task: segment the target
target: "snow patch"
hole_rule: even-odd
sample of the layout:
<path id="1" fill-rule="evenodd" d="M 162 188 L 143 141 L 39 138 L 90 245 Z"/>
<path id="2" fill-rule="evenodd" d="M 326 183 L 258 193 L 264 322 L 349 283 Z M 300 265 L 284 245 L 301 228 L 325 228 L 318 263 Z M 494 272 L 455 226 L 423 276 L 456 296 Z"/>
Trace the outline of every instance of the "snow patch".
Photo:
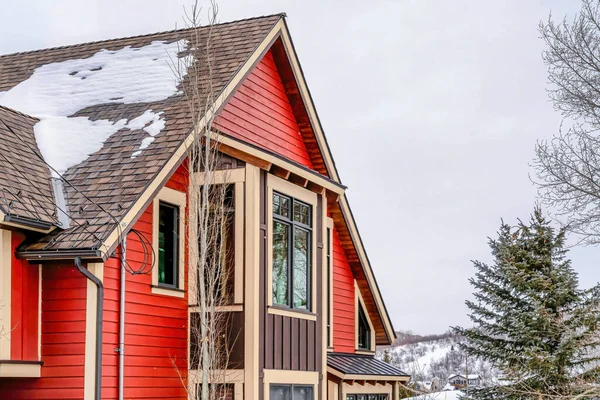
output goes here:
<path id="1" fill-rule="evenodd" d="M 118 50 L 101 50 L 89 58 L 69 60 L 44 65 L 35 69 L 31 76 L 8 91 L 0 93 L 0 104 L 40 119 L 34 128 L 37 143 L 45 160 L 61 174 L 69 168 L 82 162 L 93 153 L 101 149 L 107 139 L 121 128 L 143 129 L 152 137 L 144 139 L 138 151 L 145 149 L 165 126 L 165 121 L 160 115 L 149 110 L 128 122 L 124 120 L 115 121 L 103 120 L 92 121 L 86 117 L 70 117 L 75 113 L 88 107 L 100 104 L 115 103 L 129 104 L 161 101 L 178 93 L 177 86 L 179 82 L 172 71 L 171 64 L 177 57 L 178 51 L 186 47 L 187 41 L 172 42 L 156 41 L 140 48 L 125 47 Z"/>

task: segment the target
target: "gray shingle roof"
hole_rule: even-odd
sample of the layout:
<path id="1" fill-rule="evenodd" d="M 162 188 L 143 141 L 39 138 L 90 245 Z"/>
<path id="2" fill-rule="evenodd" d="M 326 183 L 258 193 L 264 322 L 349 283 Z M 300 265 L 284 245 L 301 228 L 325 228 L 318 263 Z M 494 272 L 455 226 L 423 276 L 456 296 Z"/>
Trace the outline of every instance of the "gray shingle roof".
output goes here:
<path id="1" fill-rule="evenodd" d="M 8 108 L 0 106 L 0 209 L 4 214 L 52 224 L 57 224 L 50 179 L 50 170 L 34 152 L 39 152 L 33 129 L 38 120 Z"/>
<path id="2" fill-rule="evenodd" d="M 342 353 L 329 353 L 327 357 L 327 362 L 328 366 L 346 375 L 370 375 L 393 376 L 409 376 L 408 374 L 384 362 L 377 359 L 373 356 Z"/>

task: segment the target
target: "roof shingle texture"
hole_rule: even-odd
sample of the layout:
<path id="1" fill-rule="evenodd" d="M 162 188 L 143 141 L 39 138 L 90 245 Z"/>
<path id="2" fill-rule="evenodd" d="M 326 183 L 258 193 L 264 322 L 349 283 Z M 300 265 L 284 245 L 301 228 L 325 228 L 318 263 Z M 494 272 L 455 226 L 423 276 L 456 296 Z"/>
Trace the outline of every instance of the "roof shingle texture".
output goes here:
<path id="1" fill-rule="evenodd" d="M 7 215 L 12 215 L 34 220 L 57 224 L 50 179 L 50 171 L 44 162 L 35 153 L 40 154 L 35 138 L 33 127 L 39 120 L 5 107 L 0 106 L 0 211 Z"/>
<path id="2" fill-rule="evenodd" d="M 78 165 L 67 170 L 64 176 L 68 182 L 65 186 L 70 215 L 73 220 L 72 227 L 64 231 L 59 230 L 43 239 L 22 249 L 26 251 L 88 249 L 96 249 L 116 227 L 120 219 L 131 207 L 190 132 L 192 127 L 191 113 L 184 95 L 178 94 L 160 102 L 128 104 L 99 104 L 79 111 L 73 116 L 86 116 L 93 120 L 105 119 L 113 121 L 136 118 L 146 110 L 163 111 L 167 126 L 155 137 L 155 141 L 136 158 L 130 156 L 148 135 L 142 130 L 123 129 L 112 135 L 105 143 L 103 148 Z M 191 82 L 198 82 L 202 88 L 210 81 L 213 85 L 215 97 L 219 94 L 283 15 L 273 15 L 199 28 L 196 41 L 192 28 L 127 38 L 0 56 L 0 92 L 8 90 L 30 77 L 35 69 L 48 63 L 91 57 L 100 50 L 118 50 L 127 46 L 142 47 L 160 40 L 168 43 L 185 39 L 199 48 L 207 41 L 209 29 L 212 29 L 210 58 L 214 71 L 210 79 L 206 73 L 206 55 L 194 52 L 200 77 L 195 81 L 191 70 L 182 84 L 187 86 Z M 178 56 L 183 57 L 187 50 L 183 50 Z"/>
<path id="3" fill-rule="evenodd" d="M 327 365 L 347 375 L 370 375 L 393 376 L 409 376 L 406 373 L 382 361 L 376 359 L 372 356 L 341 353 L 329 353 L 327 356 Z"/>

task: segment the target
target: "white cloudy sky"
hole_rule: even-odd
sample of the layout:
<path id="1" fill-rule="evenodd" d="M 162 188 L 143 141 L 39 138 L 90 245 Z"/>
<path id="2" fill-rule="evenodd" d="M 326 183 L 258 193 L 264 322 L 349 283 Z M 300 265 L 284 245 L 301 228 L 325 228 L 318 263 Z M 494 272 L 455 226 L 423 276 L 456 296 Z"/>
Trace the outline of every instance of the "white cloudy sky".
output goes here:
<path id="1" fill-rule="evenodd" d="M 470 259 L 489 260 L 487 236 L 494 235 L 502 217 L 509 221 L 528 216 L 535 202 L 535 191 L 528 178 L 535 140 L 552 136 L 561 120 L 546 99 L 546 71 L 541 59 L 542 42 L 538 39 L 537 24 L 551 12 L 560 16 L 577 11 L 579 0 L 518 0 L 496 1 L 466 0 L 362 0 L 220 0 L 220 21 L 285 11 L 295 44 L 342 178 L 349 187 L 348 195 L 395 327 L 424 333 L 445 331 L 450 325 L 468 324 L 464 300 L 471 295 L 468 280 L 473 271 Z M 34 0 L 26 1 L 0 0 L 0 54 L 12 52 L 166 30 L 181 26 L 182 7 L 193 0 Z M 571 254 L 583 285 L 590 286 L 600 279 L 600 269 L 594 267 L 597 248 L 574 249 Z"/>

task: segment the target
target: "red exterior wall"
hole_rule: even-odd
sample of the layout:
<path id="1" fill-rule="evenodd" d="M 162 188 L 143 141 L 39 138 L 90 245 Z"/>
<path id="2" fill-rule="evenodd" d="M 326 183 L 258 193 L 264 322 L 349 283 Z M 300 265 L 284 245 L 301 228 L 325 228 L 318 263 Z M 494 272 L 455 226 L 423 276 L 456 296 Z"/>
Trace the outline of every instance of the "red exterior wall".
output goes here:
<path id="1" fill-rule="evenodd" d="M 271 50 L 269 51 L 249 75 L 228 103 L 214 122 L 214 126 L 227 134 L 276 153 L 307 167 L 312 168 L 311 162 L 283 84 L 275 64 Z"/>
<path id="2" fill-rule="evenodd" d="M 333 244 L 332 248 L 333 252 L 333 346 L 335 352 L 355 353 L 355 295 L 354 278 L 337 233 L 334 227 L 333 234 Z"/>
<path id="3" fill-rule="evenodd" d="M 0 379 L 0 399 L 53 399 L 58 400 L 83 398 L 84 377 L 86 296 L 87 281 L 77 270 L 74 265 L 45 265 L 42 269 L 42 353 L 41 358 L 44 363 L 41 371 L 42 379 Z"/>
<path id="4" fill-rule="evenodd" d="M 14 251 L 26 237 L 22 234 L 14 231 L 11 236 L 13 254 L 11 265 L 12 269 L 11 278 L 11 323 L 12 327 L 11 334 L 11 360 L 19 360 L 38 361 L 38 328 L 39 306 L 39 267 L 32 265 L 25 261 L 17 259 L 14 255 Z"/>
<path id="5" fill-rule="evenodd" d="M 183 298 L 151 294 L 152 274 L 135 275 L 127 274 L 126 280 L 125 335 L 125 361 L 124 396 L 128 399 L 156 398 L 187 399 L 186 392 L 174 364 L 183 376 L 187 376 L 187 362 L 188 312 L 187 295 Z M 103 381 L 102 399 L 116 399 L 118 395 L 118 354 L 113 350 L 118 347 L 119 333 L 120 259 L 116 257 L 108 260 L 105 264 L 104 276 L 105 294 L 104 312 Z M 127 261 L 134 268 L 141 263 L 144 256 L 140 242 L 136 235 L 130 234 L 127 241 Z M 152 243 L 152 205 L 150 205 L 136 223 L 134 227 Z M 180 191 L 187 191 L 188 174 L 186 167 L 182 165 L 165 186 Z"/>

